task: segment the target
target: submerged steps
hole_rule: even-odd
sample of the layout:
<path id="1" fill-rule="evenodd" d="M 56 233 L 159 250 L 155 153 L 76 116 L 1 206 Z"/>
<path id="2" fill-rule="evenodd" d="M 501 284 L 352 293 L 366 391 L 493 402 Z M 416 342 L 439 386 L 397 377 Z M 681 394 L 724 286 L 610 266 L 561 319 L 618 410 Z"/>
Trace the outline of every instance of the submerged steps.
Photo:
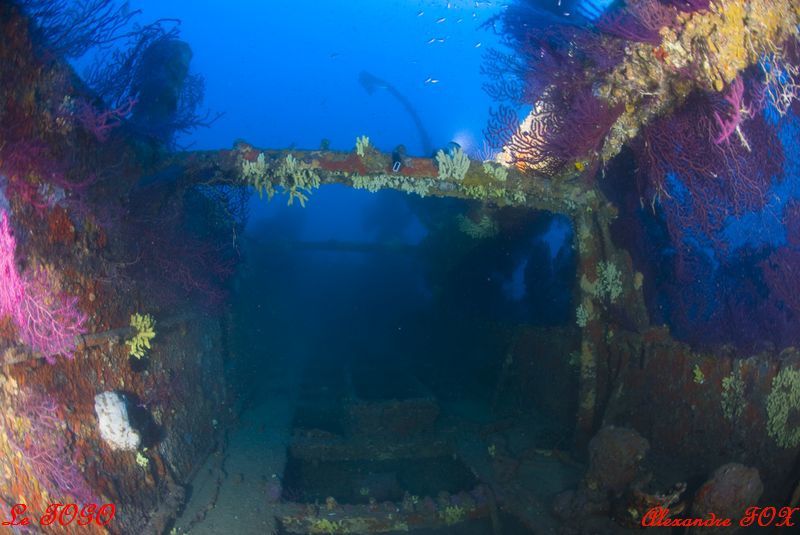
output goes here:
<path id="1" fill-rule="evenodd" d="M 414 532 L 420 535 L 525 534 L 540 532 L 535 526 L 549 525 L 551 519 L 544 505 L 544 491 L 528 481 L 498 479 L 496 460 L 487 452 L 486 437 L 481 435 L 480 425 L 460 420 L 413 376 L 400 370 L 376 375 L 370 368 L 356 369 L 315 364 L 303 372 L 298 365 L 283 378 L 271 377 L 276 386 L 264 391 L 273 394 L 243 414 L 240 428 L 232 433 L 220 470 L 202 473 L 194 483 L 194 494 L 178 529 L 191 524 L 191 534 L 215 533 L 235 525 L 240 533 L 312 534 L 397 533 Z M 526 472 L 550 472 L 560 470 L 556 459 L 524 460 L 520 469 Z M 207 498 L 216 491 L 218 495 L 210 509 Z M 407 416 L 416 409 L 419 421 Z M 202 513 L 202 522 L 189 522 Z"/>
<path id="2" fill-rule="evenodd" d="M 387 438 L 350 438 L 323 432 L 311 430 L 295 430 L 291 446 L 291 453 L 294 457 L 305 460 L 332 461 L 346 461 L 378 459 L 383 460 L 410 459 L 420 459 L 445 456 L 452 453 L 452 445 L 442 437 L 425 435 L 402 441 L 398 441 Z"/>
<path id="3" fill-rule="evenodd" d="M 280 502 L 270 506 L 270 513 L 276 515 L 283 533 L 391 533 L 413 531 L 436 533 L 463 533 L 462 524 L 477 521 L 487 522 L 475 533 L 485 533 L 490 521 L 492 500 L 470 469 L 454 456 L 452 445 L 435 427 L 440 409 L 434 395 L 412 375 L 403 370 L 377 371 L 373 366 L 350 366 L 345 373 L 317 368 L 305 381 L 305 395 L 299 401 L 286 470 L 282 478 L 284 486 Z M 309 387 L 317 382 L 318 390 Z"/>
<path id="4" fill-rule="evenodd" d="M 481 487 L 470 493 L 459 494 L 457 505 L 451 505 L 449 501 L 436 502 L 429 498 L 416 504 L 410 499 L 398 505 L 391 502 L 374 505 L 349 505 L 341 507 L 337 504 L 319 510 L 313 514 L 309 514 L 308 505 L 294 503 L 282 504 L 275 509 L 284 532 L 304 534 L 325 533 L 393 533 L 446 528 L 453 527 L 451 533 L 466 533 L 461 524 L 471 521 L 483 521 L 479 533 L 488 533 L 484 527 L 490 515 L 489 502 Z"/>

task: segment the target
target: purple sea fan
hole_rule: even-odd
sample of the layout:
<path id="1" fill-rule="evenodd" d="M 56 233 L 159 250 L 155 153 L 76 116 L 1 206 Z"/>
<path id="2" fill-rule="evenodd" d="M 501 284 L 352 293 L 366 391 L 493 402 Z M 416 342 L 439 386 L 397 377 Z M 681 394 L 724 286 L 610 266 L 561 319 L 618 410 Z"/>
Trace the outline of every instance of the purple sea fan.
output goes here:
<path id="1" fill-rule="evenodd" d="M 122 3 L 111 0 L 83 0 L 76 2 L 65 0 L 22 0 L 21 3 L 28 16 L 34 21 L 40 44 L 50 57 L 65 56 L 75 58 L 82 56 L 89 50 L 95 47 L 107 46 L 121 37 L 125 28 L 140 10 L 130 10 L 127 2 Z"/>
<path id="2" fill-rule="evenodd" d="M 793 200 L 787 203 L 784 209 L 783 219 L 786 230 L 786 236 L 788 244 L 795 248 L 800 248 L 800 201 Z"/>
<path id="3" fill-rule="evenodd" d="M 65 297 L 54 293 L 50 273 L 42 268 L 38 268 L 29 276 L 21 275 L 15 263 L 16 240 L 11 232 L 8 215 L 4 211 L 0 213 L 0 315 L 11 317 L 17 328 L 21 339 L 27 345 L 38 352 L 52 364 L 57 355 L 71 356 L 76 346 L 76 337 L 84 332 L 86 315 L 79 311 L 76 305 L 78 299 Z"/>
<path id="4" fill-rule="evenodd" d="M 24 296 L 24 285 L 15 265 L 15 254 L 16 242 L 11 231 L 9 219 L 5 211 L 0 211 L 0 316 L 10 316 L 14 318 L 19 305 Z"/>
<path id="5" fill-rule="evenodd" d="M 783 151 L 775 131 L 760 114 L 739 125 L 742 137 L 750 143 L 714 143 L 711 113 L 715 104 L 707 94 L 695 93 L 688 98 L 685 104 L 670 115 L 656 119 L 644 128 L 635 148 L 648 197 L 659 197 L 665 210 L 668 226 L 677 244 L 683 234 L 692 229 L 715 241 L 727 218 L 741 215 L 748 211 L 759 211 L 768 200 L 768 193 L 775 178 L 782 176 L 784 159 Z"/>
<path id="6" fill-rule="evenodd" d="M 490 117 L 487 126 L 483 132 L 486 143 L 492 149 L 503 149 L 513 138 L 519 127 L 519 119 L 515 110 L 508 106 L 501 106 L 495 110 L 489 109 L 489 115 Z"/>
<path id="7" fill-rule="evenodd" d="M 599 149 L 609 130 L 624 110 L 622 105 L 612 107 L 602 99 L 594 96 L 588 91 L 582 91 L 572 100 L 558 134 L 554 135 L 550 145 L 566 159 L 584 157 Z"/>
<path id="8" fill-rule="evenodd" d="M 710 4 L 710 0 L 661 0 L 664 4 L 673 6 L 678 9 L 685 12 L 694 12 L 709 9 Z"/>
<path id="9" fill-rule="evenodd" d="M 111 131 L 121 125 L 123 120 L 130 115 L 136 103 L 136 99 L 129 99 L 126 103 L 115 109 L 107 109 L 103 111 L 98 110 L 94 105 L 81 99 L 76 106 L 75 116 L 84 128 L 89 132 L 93 134 L 98 141 L 102 143 L 107 141 Z"/>
<path id="10" fill-rule="evenodd" d="M 768 258 L 760 264 L 764 281 L 771 293 L 773 299 L 782 303 L 796 314 L 800 314 L 800 202 L 794 200 L 787 203 L 784 209 L 783 219 L 786 230 L 786 236 L 787 244 L 774 250 Z"/>
<path id="11" fill-rule="evenodd" d="M 10 426 L 6 435 L 9 444 L 20 456 L 39 483 L 48 493 L 52 500 L 64 501 L 70 495 L 83 504 L 96 501 L 96 497 L 72 458 L 67 442 L 58 405 L 50 396 L 38 392 L 22 391 L 15 407 L 16 416 L 21 417 L 25 427 L 21 428 L 17 425 Z"/>
<path id="12" fill-rule="evenodd" d="M 659 0 L 638 0 L 630 6 L 630 10 L 632 11 L 645 27 L 651 30 L 658 31 L 665 27 L 671 26 L 676 22 L 677 12 L 674 7 L 662 4 Z"/>
<path id="13" fill-rule="evenodd" d="M 643 22 L 639 16 L 628 8 L 624 8 L 604 13 L 596 23 L 596 27 L 602 32 L 630 41 L 640 42 L 655 45 L 660 44 L 662 39 L 659 33 L 659 28 L 650 27 Z"/>
<path id="14" fill-rule="evenodd" d="M 54 364 L 56 355 L 63 355 L 71 358 L 75 349 L 78 336 L 85 332 L 86 315 L 77 309 L 77 298 L 58 295 L 53 292 L 51 276 L 45 268 L 37 268 L 32 276 L 26 281 L 24 298 L 20 304 L 18 327 L 23 342 L 41 353 L 50 364 Z"/>
<path id="15" fill-rule="evenodd" d="M 519 131 L 513 136 L 509 147 L 515 161 L 548 174 L 556 172 L 565 164 L 576 159 L 595 159 L 596 154 L 611 127 L 622 112 L 622 106 L 612 107 L 587 91 L 579 91 L 571 97 L 558 93 L 548 95 L 538 106 L 536 111 Z"/>
<path id="16" fill-rule="evenodd" d="M 718 145 L 722 143 L 728 142 L 731 135 L 739 131 L 742 142 L 747 143 L 745 139 L 741 134 L 740 126 L 743 120 L 752 116 L 753 112 L 744 102 L 745 87 L 741 77 L 737 77 L 730 85 L 729 92 L 725 95 L 724 99 L 729 109 L 721 112 L 714 110 L 714 117 L 718 127 L 718 130 L 714 138 L 714 143 Z"/>
<path id="17" fill-rule="evenodd" d="M 781 247 L 775 251 L 765 260 L 761 264 L 764 281 L 775 300 L 779 301 L 796 314 L 800 314 L 800 252 L 790 247 Z"/>
<path id="18" fill-rule="evenodd" d="M 671 26 L 675 22 L 677 11 L 673 6 L 663 4 L 658 0 L 629 0 L 625 6 L 605 11 L 599 18 L 595 25 L 600 31 L 626 40 L 657 45 L 663 41 L 659 31 L 664 27 Z"/>

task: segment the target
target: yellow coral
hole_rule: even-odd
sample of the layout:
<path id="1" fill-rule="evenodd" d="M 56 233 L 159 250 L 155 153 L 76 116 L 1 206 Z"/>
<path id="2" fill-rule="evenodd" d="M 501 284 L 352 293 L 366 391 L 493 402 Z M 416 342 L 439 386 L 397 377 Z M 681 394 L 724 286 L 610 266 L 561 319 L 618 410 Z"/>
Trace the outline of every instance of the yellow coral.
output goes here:
<path id="1" fill-rule="evenodd" d="M 470 161 L 468 157 L 461 148 L 456 148 L 453 152 L 447 153 L 441 149 L 437 152 L 436 157 L 439 172 L 437 177 L 441 180 L 451 180 L 460 181 L 464 179 L 470 167 Z"/>
<path id="2" fill-rule="evenodd" d="M 448 525 L 452 525 L 463 521 L 466 515 L 465 511 L 462 507 L 458 506 L 447 506 L 444 510 L 439 513 L 440 516 L 444 522 Z"/>
<path id="3" fill-rule="evenodd" d="M 268 177 L 268 168 L 266 162 L 264 153 L 259 153 L 257 159 L 253 162 L 246 160 L 242 160 L 242 172 L 244 179 L 256 189 L 261 199 L 265 193 L 268 197 L 268 200 L 271 200 L 275 193 L 273 186 Z"/>
<path id="4" fill-rule="evenodd" d="M 312 190 L 318 188 L 321 182 L 318 174 L 311 166 L 289 154 L 275 166 L 268 163 L 262 151 L 255 161 L 242 160 L 242 176 L 246 182 L 254 187 L 262 198 L 265 193 L 270 201 L 275 194 L 274 183 L 280 185 L 284 192 L 288 194 L 288 205 L 292 205 L 296 199 L 304 207 Z"/>
<path id="5" fill-rule="evenodd" d="M 722 392 L 721 405 L 724 417 L 731 422 L 735 422 L 743 414 L 746 404 L 745 395 L 745 385 L 741 375 L 740 370 L 735 370 L 728 376 L 722 379 Z"/>
<path id="6" fill-rule="evenodd" d="M 356 175 L 351 176 L 351 183 L 355 189 L 365 189 L 370 192 L 373 193 L 385 188 L 397 189 L 408 194 L 414 193 L 422 197 L 427 196 L 436 182 L 432 179 L 407 177 L 406 176 L 381 174 L 372 176 Z"/>
<path id="7" fill-rule="evenodd" d="M 480 240 L 494 237 L 499 231 L 497 224 L 494 220 L 487 215 L 483 215 L 479 222 L 475 222 L 469 217 L 459 214 L 456 219 L 458 223 L 459 230 L 473 239 Z"/>
<path id="8" fill-rule="evenodd" d="M 146 448 L 145 448 L 144 452 L 140 451 L 136 451 L 136 464 L 145 469 L 149 468 L 149 460 L 145 454 Z"/>
<path id="9" fill-rule="evenodd" d="M 136 330 L 135 336 L 126 342 L 129 347 L 129 352 L 131 356 L 141 359 L 145 356 L 147 350 L 151 348 L 150 342 L 156 335 L 154 328 L 155 321 L 150 314 L 144 315 L 136 313 L 131 316 L 130 322 L 130 326 Z"/>
<path id="10" fill-rule="evenodd" d="M 289 154 L 279 167 L 277 172 L 279 177 L 281 177 L 281 184 L 288 195 L 288 205 L 292 205 L 295 198 L 304 207 L 311 190 L 318 188 L 320 184 L 319 177 L 305 164 Z"/>
<path id="11" fill-rule="evenodd" d="M 689 93 L 696 88 L 712 91 L 723 91 L 745 69 L 772 55 L 781 55 L 781 45 L 791 38 L 798 38 L 800 19 L 795 0 L 717 0 L 711 3 L 711 9 L 679 15 L 676 26 L 663 29 L 661 33 L 662 40 L 655 53 L 651 43 L 628 43 L 625 60 L 612 71 L 611 75 L 598 84 L 597 94 L 614 106 L 623 104 L 626 110 L 612 127 L 602 150 L 602 158 L 607 160 L 616 155 L 626 141 L 635 137 L 642 125 L 680 105 Z M 691 78 L 686 78 L 686 73 L 693 73 Z"/>
<path id="12" fill-rule="evenodd" d="M 596 267 L 597 278 L 593 288 L 593 293 L 599 300 L 607 300 L 612 304 L 622 295 L 623 291 L 622 278 L 621 279 L 622 272 L 613 262 L 605 261 L 600 261 Z"/>
<path id="13" fill-rule="evenodd" d="M 591 316 L 589 309 L 583 304 L 579 304 L 576 310 L 576 324 L 581 328 L 585 328 L 590 320 Z"/>
<path id="14" fill-rule="evenodd" d="M 505 182 L 508 176 L 508 170 L 500 164 L 496 164 L 489 162 L 483 162 L 483 168 L 484 172 L 491 178 L 498 181 Z"/>
<path id="15" fill-rule="evenodd" d="M 702 384 L 705 382 L 705 378 L 704 374 L 702 370 L 698 364 L 695 364 L 694 368 L 693 369 L 693 379 L 696 384 Z"/>
<path id="16" fill-rule="evenodd" d="M 348 533 L 349 531 L 343 521 L 332 521 L 328 519 L 315 519 L 309 527 L 309 533 L 316 534 L 326 534 L 331 535 L 337 533 Z"/>
<path id="17" fill-rule="evenodd" d="M 363 158 L 366 154 L 367 149 L 370 147 L 370 139 L 364 135 L 357 137 L 356 142 L 356 152 L 359 157 Z"/>
<path id="18" fill-rule="evenodd" d="M 767 428 L 768 433 L 776 442 L 780 446 L 784 448 L 794 448 L 800 445 L 800 427 L 792 423 L 797 414 L 800 414 L 800 370 L 788 367 L 781 370 L 773 380 L 772 389 L 767 398 L 767 413 L 768 417 Z"/>

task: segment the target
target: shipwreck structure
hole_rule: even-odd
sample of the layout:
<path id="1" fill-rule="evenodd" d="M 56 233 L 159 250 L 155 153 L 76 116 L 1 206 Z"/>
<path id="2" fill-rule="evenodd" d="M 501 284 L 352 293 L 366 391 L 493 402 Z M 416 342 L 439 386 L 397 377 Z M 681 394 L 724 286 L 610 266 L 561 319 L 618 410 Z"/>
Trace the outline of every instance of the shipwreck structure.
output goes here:
<path id="1" fill-rule="evenodd" d="M 753 498 L 774 505 L 797 505 L 800 397 L 800 355 L 793 346 L 757 345 L 748 353 L 732 348 L 703 349 L 675 337 L 668 327 L 654 321 L 648 294 L 657 291 L 636 259 L 637 245 L 625 231 L 631 211 L 615 199 L 612 159 L 662 115 L 691 102 L 696 84 L 736 99 L 738 75 L 757 63 L 774 43 L 797 37 L 798 10 L 791 2 L 706 1 L 706 12 L 672 6 L 702 2 L 665 2 L 679 19 L 662 33 L 638 26 L 637 45 L 605 76 L 602 133 L 583 134 L 583 154 L 547 151 L 572 135 L 556 120 L 545 131 L 558 133 L 560 142 L 549 145 L 531 141 L 539 116 L 511 127 L 498 163 L 471 160 L 458 149 L 429 159 L 382 154 L 361 137 L 352 152 L 258 148 L 243 142 L 221 151 L 167 151 L 128 126 L 129 108 L 106 109 L 63 60 L 47 53 L 23 9 L 11 1 L 0 4 L 0 256 L 0 404 L 0 506 L 4 514 L 19 502 L 38 512 L 69 494 L 79 502 L 116 503 L 118 514 L 111 527 L 74 527 L 79 532 L 163 533 L 184 505 L 186 488 L 212 453 L 223 457 L 226 429 L 232 426 L 239 408 L 226 385 L 229 319 L 224 308 L 224 281 L 234 269 L 242 191 L 254 188 L 262 197 L 285 191 L 293 203 L 313 202 L 313 191 L 334 183 L 372 191 L 389 188 L 413 195 L 467 199 L 495 207 L 563 214 L 571 223 L 578 264 L 572 289 L 576 323 L 565 328 L 519 328 L 512 366 L 533 367 L 532 342 L 551 370 L 571 369 L 570 359 L 558 341 L 574 334 L 577 383 L 573 441 L 545 454 L 557 462 L 580 467 L 592 437 L 610 426 L 635 430 L 641 437 L 598 437 L 593 452 L 606 440 L 635 445 L 663 466 L 675 463 L 706 477 L 730 461 L 756 468 L 765 492 Z M 517 462 L 470 449 L 467 441 L 438 442 L 427 434 L 440 409 L 423 388 L 410 388 L 407 397 L 388 400 L 361 400 L 356 384 L 345 413 L 359 424 L 342 437 L 296 429 L 284 465 L 362 459 L 457 457 L 473 486 L 431 502 L 407 497 L 384 504 L 365 503 L 343 511 L 336 502 L 299 503 L 286 496 L 264 497 L 266 509 L 292 533 L 382 532 L 449 525 L 484 517 L 491 526 L 493 510 L 505 508 L 534 530 L 540 520 L 539 500 L 526 495 L 509 466 Z M 98 431 L 95 395 L 116 391 L 128 405 L 116 418 L 129 419 L 138 436 L 114 448 Z M 675 75 L 700 41 L 720 61 L 697 71 L 694 86 Z M 737 9 L 749 10 L 742 23 L 756 36 L 746 52 L 735 47 L 730 27 Z M 738 105 L 727 119 L 718 114 L 726 140 L 746 139 Z M 665 487 L 663 501 L 641 492 L 629 501 L 642 507 L 678 501 Z M 548 378 L 541 373 L 528 387 L 548 392 Z M 605 485 L 623 495 L 633 479 Z M 607 20 L 608 28 L 623 34 L 624 24 Z M 602 168 L 608 181 L 586 178 Z M 159 338 L 152 348 L 145 347 L 151 330 Z M 590 471 L 586 482 L 605 480 Z M 659 182 L 660 194 L 667 195 L 668 183 Z M 397 428 L 408 440 L 396 441 Z"/>

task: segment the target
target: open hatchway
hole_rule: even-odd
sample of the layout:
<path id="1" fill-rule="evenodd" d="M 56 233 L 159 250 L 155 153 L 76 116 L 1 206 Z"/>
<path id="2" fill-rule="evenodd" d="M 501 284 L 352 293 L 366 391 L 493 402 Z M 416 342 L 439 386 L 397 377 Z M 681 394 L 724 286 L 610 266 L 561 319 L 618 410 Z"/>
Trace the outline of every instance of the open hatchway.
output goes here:
<path id="1" fill-rule="evenodd" d="M 194 498 L 177 527 L 192 526 L 192 533 L 209 533 L 228 522 L 290 533 L 530 533 L 548 517 L 546 505 L 557 492 L 574 485 L 582 472 L 562 453 L 572 446 L 577 404 L 576 356 L 580 334 L 572 319 L 575 270 L 572 229 L 567 219 L 544 212 L 511 209 L 493 210 L 460 200 L 416 199 L 396 192 L 366 193 L 333 187 L 319 191 L 305 211 L 290 210 L 275 202 L 248 228 L 245 270 L 237 283 L 235 334 L 241 391 L 248 393 L 249 404 L 240 429 L 230 437 L 222 486 L 197 481 Z M 246 442 L 254 462 L 239 464 L 237 443 Z M 202 505 L 216 494 L 216 508 L 205 512 Z M 256 507 L 258 519 L 244 520 L 252 511 L 242 503 Z M 339 206 L 357 207 L 347 214 Z"/>

